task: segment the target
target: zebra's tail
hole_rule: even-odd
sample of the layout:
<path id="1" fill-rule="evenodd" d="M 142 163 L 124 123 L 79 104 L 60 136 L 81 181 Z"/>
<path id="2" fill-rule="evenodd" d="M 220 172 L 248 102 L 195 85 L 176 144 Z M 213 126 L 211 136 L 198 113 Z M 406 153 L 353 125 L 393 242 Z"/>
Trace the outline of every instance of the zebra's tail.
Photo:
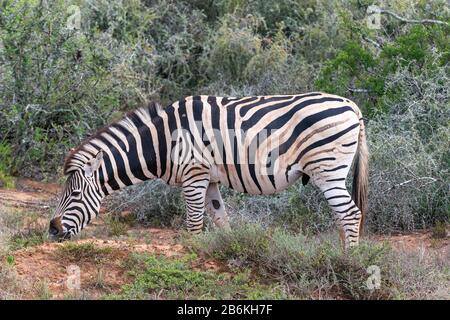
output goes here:
<path id="1" fill-rule="evenodd" d="M 360 114 L 360 130 L 358 140 L 358 146 L 356 155 L 355 160 L 353 177 L 352 196 L 353 200 L 357 206 L 360 210 L 362 215 L 360 223 L 359 230 L 360 235 L 362 235 L 365 215 L 367 214 L 368 204 L 368 160 L 369 154 L 366 141 L 365 128 L 361 113 Z"/>

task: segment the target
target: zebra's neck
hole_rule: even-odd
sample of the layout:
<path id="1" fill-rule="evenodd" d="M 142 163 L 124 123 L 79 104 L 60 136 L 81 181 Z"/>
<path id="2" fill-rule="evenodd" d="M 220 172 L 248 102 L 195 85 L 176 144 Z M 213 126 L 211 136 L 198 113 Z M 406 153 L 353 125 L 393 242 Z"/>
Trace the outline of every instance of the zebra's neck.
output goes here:
<path id="1" fill-rule="evenodd" d="M 76 168 L 81 167 L 98 152 L 103 152 L 103 161 L 96 174 L 96 181 L 99 188 L 106 195 L 130 185 L 136 184 L 150 179 L 159 178 L 161 174 L 161 163 L 166 160 L 161 161 L 161 152 L 158 141 L 158 137 L 164 130 L 163 122 L 161 116 L 163 112 L 158 105 L 152 104 L 147 107 L 139 109 L 129 114 L 125 118 L 102 129 L 91 137 L 70 154 L 65 164 L 65 174 Z"/>
<path id="2" fill-rule="evenodd" d="M 99 182 L 102 189 L 105 194 L 110 194 L 111 192 L 119 190 L 127 186 L 137 184 L 150 179 L 160 178 L 162 174 L 161 163 L 165 162 L 165 159 L 161 159 L 163 154 L 160 149 L 158 141 L 158 136 L 164 129 L 163 123 L 159 115 L 151 115 L 148 118 L 146 113 L 135 112 L 127 117 L 129 127 L 114 125 L 104 137 L 106 149 L 101 148 L 106 154 L 104 158 L 104 162 L 99 172 Z"/>

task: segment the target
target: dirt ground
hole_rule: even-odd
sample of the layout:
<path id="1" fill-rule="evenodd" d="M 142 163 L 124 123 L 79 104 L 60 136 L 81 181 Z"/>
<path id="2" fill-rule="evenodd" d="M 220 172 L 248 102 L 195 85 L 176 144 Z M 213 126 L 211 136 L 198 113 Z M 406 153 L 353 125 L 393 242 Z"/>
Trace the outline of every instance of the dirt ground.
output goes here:
<path id="1" fill-rule="evenodd" d="M 146 228 L 142 226 L 134 226 L 129 228 L 125 236 L 111 238 L 98 236 L 96 231 L 104 227 L 104 220 L 100 218 L 91 224 L 83 238 L 74 241 L 79 244 L 90 243 L 101 249 L 106 247 L 109 251 L 107 259 L 96 256 L 86 257 L 77 261 L 73 261 L 61 257 L 61 248 L 65 243 L 44 242 L 40 245 L 32 246 L 14 251 L 15 267 L 18 279 L 27 286 L 22 297 L 30 299 L 43 294 L 42 291 L 48 291 L 52 298 L 80 298 L 80 292 L 68 289 L 67 282 L 70 266 L 75 265 L 80 268 L 81 282 L 81 292 L 89 292 L 89 298 L 94 298 L 118 292 L 123 285 L 131 281 L 128 273 L 130 266 L 125 262 L 134 253 L 153 253 L 171 257 L 184 256 L 188 251 L 180 244 L 178 231 L 170 229 Z M 46 212 L 39 220 L 44 225 L 48 224 L 48 214 L 55 205 L 60 191 L 60 186 L 56 184 L 44 184 L 29 180 L 18 180 L 16 190 L 0 189 L 0 214 L 9 210 L 24 208 L 39 212 Z M 432 250 L 450 258 L 450 237 L 439 241 L 433 239 L 430 232 L 425 231 L 409 234 L 389 236 L 370 236 L 378 241 L 389 241 L 396 248 L 403 250 Z M 213 260 L 200 260 L 193 268 L 216 271 L 224 267 Z"/>

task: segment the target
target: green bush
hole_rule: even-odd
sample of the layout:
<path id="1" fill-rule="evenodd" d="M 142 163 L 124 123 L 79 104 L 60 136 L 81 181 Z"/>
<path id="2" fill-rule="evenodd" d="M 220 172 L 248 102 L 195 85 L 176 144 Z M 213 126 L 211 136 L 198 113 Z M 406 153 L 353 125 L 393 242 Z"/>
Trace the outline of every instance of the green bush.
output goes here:
<path id="1" fill-rule="evenodd" d="M 370 49 L 364 44 L 353 41 L 347 42 L 334 58 L 326 62 L 317 79 L 316 84 L 319 89 L 344 96 L 355 95 L 355 99 L 369 116 L 373 117 L 379 112 L 389 112 L 392 106 L 386 103 L 385 99 L 391 99 L 397 96 L 405 97 L 405 93 L 396 86 L 386 87 L 385 79 L 393 75 L 400 68 L 407 67 L 413 75 L 419 75 L 424 72 L 438 72 L 439 67 L 448 67 L 448 58 L 449 47 L 448 42 L 443 40 L 446 36 L 445 29 L 438 27 L 415 26 L 408 29 L 402 34 L 398 36 L 391 42 L 383 46 L 379 52 Z M 434 59 L 436 54 L 440 55 L 438 60 Z"/>
<path id="2" fill-rule="evenodd" d="M 321 72 L 316 84 L 321 90 L 345 96 L 355 88 L 363 88 L 368 91 L 374 96 L 382 95 L 384 90 L 384 83 L 381 77 L 377 73 L 377 68 L 378 64 L 371 52 L 364 48 L 359 43 L 353 42 L 348 42 L 335 58 L 326 63 Z M 371 111 L 373 107 L 369 107 L 367 111 Z"/>

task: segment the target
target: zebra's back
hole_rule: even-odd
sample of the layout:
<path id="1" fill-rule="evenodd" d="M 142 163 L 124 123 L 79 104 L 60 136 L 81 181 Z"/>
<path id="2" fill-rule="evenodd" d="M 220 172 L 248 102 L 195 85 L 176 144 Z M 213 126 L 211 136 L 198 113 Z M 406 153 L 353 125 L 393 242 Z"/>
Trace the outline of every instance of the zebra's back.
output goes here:
<path id="1" fill-rule="evenodd" d="M 211 179 L 239 191 L 255 194 L 269 194 L 281 191 L 293 183 L 303 174 L 310 176 L 315 182 L 328 176 L 321 171 L 335 169 L 335 162 L 351 162 L 357 146 L 360 112 L 358 108 L 352 101 L 338 96 L 317 92 L 297 95 L 258 96 L 237 98 L 233 97 L 189 96 L 176 102 L 165 109 L 172 116 L 172 127 L 183 129 L 192 142 L 188 150 L 193 150 L 195 160 L 211 167 Z M 173 177 L 168 182 L 174 184 L 183 177 Z M 175 158 L 172 151 L 171 162 Z"/>

